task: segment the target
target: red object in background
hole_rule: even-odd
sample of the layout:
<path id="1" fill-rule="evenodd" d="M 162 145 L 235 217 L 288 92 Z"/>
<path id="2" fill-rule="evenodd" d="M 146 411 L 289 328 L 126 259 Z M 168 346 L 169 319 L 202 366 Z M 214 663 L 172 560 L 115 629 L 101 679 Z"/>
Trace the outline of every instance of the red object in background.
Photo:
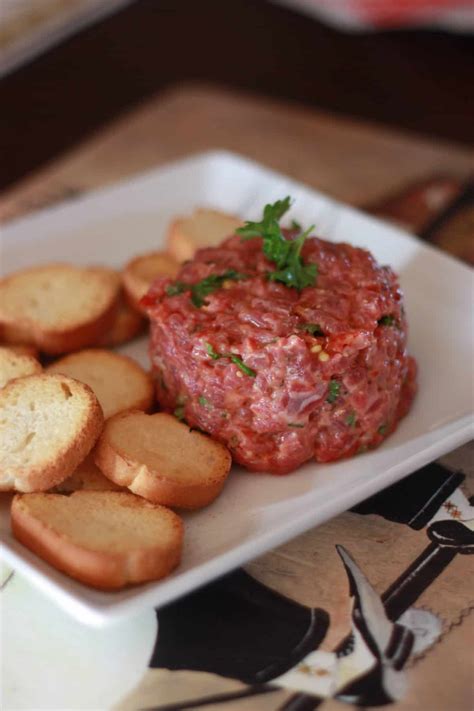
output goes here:
<path id="1" fill-rule="evenodd" d="M 276 1 L 328 22 L 341 29 L 392 29 L 406 27 L 435 26 L 462 32 L 474 31 L 474 5 L 473 0 L 278 0 Z"/>
<path id="2" fill-rule="evenodd" d="M 420 19 L 426 19 L 435 18 L 442 11 L 459 8 L 463 6 L 472 8 L 472 2 L 458 2 L 451 0 L 354 0 L 352 5 L 360 17 L 376 27 L 389 27 L 413 24 L 417 24 Z"/>

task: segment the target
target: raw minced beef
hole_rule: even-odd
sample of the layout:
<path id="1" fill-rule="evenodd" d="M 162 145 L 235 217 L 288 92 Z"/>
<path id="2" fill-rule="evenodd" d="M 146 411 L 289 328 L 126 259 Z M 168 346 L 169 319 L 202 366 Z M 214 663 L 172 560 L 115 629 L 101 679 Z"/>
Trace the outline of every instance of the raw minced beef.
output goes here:
<path id="1" fill-rule="evenodd" d="M 178 288 L 167 278 L 157 280 L 144 300 L 151 322 L 150 351 L 161 407 L 182 416 L 190 426 L 199 428 L 229 446 L 235 461 L 252 470 L 284 474 L 313 458 L 319 462 L 330 462 L 378 445 L 394 428 L 409 408 L 415 392 L 416 365 L 406 352 L 407 326 L 397 277 L 389 267 L 379 266 L 369 252 L 343 243 L 332 243 L 316 238 L 307 238 L 302 251 L 304 262 L 318 264 L 317 283 L 300 291 L 266 278 L 273 265 L 263 254 L 261 238 L 244 241 L 235 234 L 218 247 L 200 250 L 192 261 L 184 264 L 178 277 Z M 188 287 L 210 276 L 230 274 L 198 307 Z"/>

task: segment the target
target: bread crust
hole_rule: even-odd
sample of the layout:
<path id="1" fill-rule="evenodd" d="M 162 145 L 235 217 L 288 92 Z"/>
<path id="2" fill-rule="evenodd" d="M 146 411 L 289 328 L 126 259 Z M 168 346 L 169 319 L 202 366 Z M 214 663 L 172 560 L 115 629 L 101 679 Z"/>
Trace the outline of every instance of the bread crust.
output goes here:
<path id="1" fill-rule="evenodd" d="M 102 336 L 100 340 L 96 345 L 103 347 L 115 347 L 134 339 L 145 331 L 147 321 L 138 311 L 130 306 L 124 295 L 121 295 L 113 324 L 109 331 L 105 332 Z"/>
<path id="2" fill-rule="evenodd" d="M 29 465 L 16 469 L 12 483 L 11 478 L 11 472 L 4 469 L 0 460 L 0 491 L 16 491 L 24 493 L 30 492 L 45 491 L 59 484 L 73 473 L 77 467 L 89 453 L 100 435 L 104 421 L 102 409 L 95 395 L 90 387 L 71 378 L 57 374 L 47 374 L 43 373 L 11 381 L 0 392 L 0 410 L 2 399 L 8 397 L 12 389 L 18 387 L 27 388 L 33 383 L 36 387 L 44 379 L 54 378 L 72 388 L 80 388 L 82 395 L 87 402 L 87 417 L 81 429 L 62 452 L 52 453 L 50 461 L 46 465 L 40 466 Z M 8 481 L 2 481 L 2 475 L 6 477 Z"/>
<path id="3" fill-rule="evenodd" d="M 156 251 L 140 255 L 128 262 L 123 271 L 122 276 L 122 282 L 126 298 L 131 307 L 140 313 L 146 315 L 145 309 L 141 306 L 140 301 L 151 285 L 154 279 L 160 276 L 167 276 L 174 278 L 179 270 L 179 265 L 174 258 L 165 252 L 160 252 Z M 160 268 L 156 269 L 156 263 L 160 263 Z"/>
<path id="4" fill-rule="evenodd" d="M 234 232 L 236 228 L 242 226 L 242 221 L 238 218 L 232 215 L 215 210 L 204 208 L 199 208 L 190 216 L 181 216 L 174 219 L 169 225 L 166 240 L 166 248 L 170 255 L 180 263 L 182 263 L 193 258 L 195 253 L 198 249 L 217 245 L 216 241 L 207 239 L 205 233 L 197 242 L 191 235 L 186 232 L 185 224 L 190 220 L 199 219 L 199 216 L 204 214 L 211 218 L 215 217 L 215 219 L 222 223 L 227 223 L 228 227 L 228 232 L 222 235 L 222 239 L 228 237 Z"/>
<path id="5" fill-rule="evenodd" d="M 96 267 L 84 269 L 85 272 L 103 275 L 104 281 L 104 290 L 108 289 L 109 295 L 105 306 L 101 313 L 95 314 L 88 319 L 86 313 L 82 322 L 74 324 L 69 328 L 47 328 L 21 313 L 12 314 L 0 307 L 0 323 L 3 327 L 3 337 L 7 342 L 20 343 L 32 343 L 45 353 L 53 355 L 68 353 L 99 342 L 105 332 L 109 331 L 113 325 L 117 313 L 120 282 L 118 277 L 112 270 Z M 14 281 L 19 274 L 23 275 L 48 269 L 52 272 L 75 268 L 65 264 L 51 264 L 20 271 L 10 275 L 0 282 L 0 290 Z"/>
<path id="6" fill-rule="evenodd" d="M 16 495 L 13 500 L 11 510 L 11 523 L 14 536 L 24 545 L 47 562 L 67 575 L 87 585 L 104 590 L 112 590 L 165 577 L 179 564 L 181 558 L 183 535 L 183 523 L 177 515 L 163 507 L 156 507 L 170 519 L 175 534 L 173 545 L 164 548 L 157 539 L 156 546 L 132 551 L 110 552 L 88 549 L 72 540 L 68 536 L 36 517 L 28 508 L 23 495 Z M 111 492 L 93 492 L 97 496 L 104 494 L 108 497 Z M 71 496 L 79 496 L 87 492 L 76 492 Z M 117 495 L 135 498 L 130 493 Z M 59 494 L 46 494 L 42 496 L 63 496 Z"/>
<path id="7" fill-rule="evenodd" d="M 98 385 L 97 392 L 102 404 L 105 418 L 109 418 L 117 413 L 117 406 L 113 407 L 113 400 L 110 396 L 114 383 L 110 381 L 109 372 L 113 377 L 112 366 L 114 362 L 120 364 L 120 368 L 127 368 L 130 381 L 133 376 L 138 389 L 134 392 L 130 387 L 130 395 L 127 399 L 126 407 L 120 407 L 120 412 L 124 410 L 138 410 L 149 411 L 152 407 L 155 395 L 154 379 L 136 361 L 129 357 L 115 352 L 102 349 L 87 349 L 78 352 L 66 355 L 48 367 L 45 372 L 52 373 L 64 373 L 70 377 L 76 378 L 82 382 L 81 377 L 87 379 L 88 369 L 88 359 L 92 359 L 96 367 L 102 358 L 102 367 L 105 375 L 103 382 L 107 384 L 107 393 L 105 397 L 100 393 Z M 78 373 L 83 358 L 85 362 L 82 373 Z"/>
<path id="8" fill-rule="evenodd" d="M 37 359 L 30 355 L 18 353 L 12 348 L 0 346 L 0 389 L 6 386 L 10 381 L 18 378 L 40 373 L 43 368 Z"/>
<path id="9" fill-rule="evenodd" d="M 25 344 L 8 344 L 6 343 L 2 346 L 7 348 L 20 355 L 26 355 L 31 357 L 39 361 L 39 351 L 37 347 L 33 345 Z"/>
<path id="10" fill-rule="evenodd" d="M 93 453 L 93 449 L 86 458 L 79 465 L 71 475 L 50 491 L 52 493 L 70 494 L 75 491 L 84 490 L 107 491 L 124 491 L 123 487 L 120 487 L 111 480 L 103 475 L 100 470 L 94 462 Z"/>
<path id="11" fill-rule="evenodd" d="M 219 443 L 209 439 L 209 445 L 219 452 L 220 461 L 213 474 L 200 481 L 193 482 L 177 480 L 162 474 L 158 467 L 152 468 L 128 455 L 125 448 L 120 449 L 110 441 L 109 434 L 110 424 L 134 414 L 133 412 L 119 414 L 111 418 L 107 423 L 94 451 L 94 458 L 95 462 L 104 475 L 120 486 L 126 487 L 134 493 L 152 502 L 175 508 L 192 510 L 203 507 L 211 503 L 221 493 L 227 478 L 231 464 L 231 456 L 227 449 Z M 193 436 L 206 437 L 194 431 Z M 172 417 L 159 412 L 160 417 Z"/>

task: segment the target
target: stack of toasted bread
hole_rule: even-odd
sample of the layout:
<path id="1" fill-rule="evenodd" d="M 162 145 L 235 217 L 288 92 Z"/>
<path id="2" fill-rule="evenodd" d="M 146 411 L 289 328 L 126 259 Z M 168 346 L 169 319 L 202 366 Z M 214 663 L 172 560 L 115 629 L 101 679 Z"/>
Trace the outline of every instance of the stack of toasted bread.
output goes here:
<path id="1" fill-rule="evenodd" d="M 183 540 L 183 522 L 174 509 L 194 509 L 211 503 L 222 490 L 232 462 L 227 448 L 199 432 L 193 431 L 170 415 L 156 411 L 153 378 L 133 360 L 108 349 L 143 334 L 147 323 L 140 301 L 158 275 L 176 277 L 180 261 L 191 258 L 197 248 L 215 245 L 241 225 L 237 218 L 210 210 L 198 210 L 192 217 L 176 219 L 169 228 L 166 252 L 154 252 L 131 259 L 121 274 L 111 269 L 60 264 L 42 265 L 11 274 L 0 282 L 0 492 L 14 492 L 11 508 L 12 531 L 18 540 L 58 569 L 84 583 L 102 589 L 113 589 L 164 577 L 180 563 Z"/>

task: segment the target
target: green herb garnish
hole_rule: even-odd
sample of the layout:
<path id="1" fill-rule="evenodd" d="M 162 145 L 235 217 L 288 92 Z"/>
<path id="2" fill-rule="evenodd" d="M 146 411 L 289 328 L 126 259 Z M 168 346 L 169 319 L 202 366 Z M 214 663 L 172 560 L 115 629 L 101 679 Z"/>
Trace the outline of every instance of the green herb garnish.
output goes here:
<path id="1" fill-rule="evenodd" d="M 386 315 L 384 316 L 378 320 L 378 325 L 383 326 L 392 326 L 396 324 L 396 320 L 394 316 L 392 315 Z"/>
<path id="2" fill-rule="evenodd" d="M 189 289 L 189 285 L 178 281 L 173 284 L 166 286 L 166 292 L 168 296 L 175 296 L 183 293 Z"/>
<path id="3" fill-rule="evenodd" d="M 211 275 L 191 287 L 191 301 L 198 309 L 205 304 L 205 297 L 211 293 L 222 287 L 223 283 L 228 280 L 238 281 L 246 278 L 246 275 L 233 270 L 228 270 L 221 275 Z"/>
<path id="4" fill-rule="evenodd" d="M 207 408 L 210 407 L 211 407 L 211 403 L 203 396 L 199 396 L 198 401 L 199 405 L 200 405 Z"/>
<path id="5" fill-rule="evenodd" d="M 210 343 L 206 343 L 206 348 L 207 352 L 212 359 L 217 360 L 221 358 L 229 358 L 242 372 L 251 377 L 256 377 L 256 372 L 244 363 L 240 356 L 232 353 L 217 353 L 214 349 Z"/>
<path id="6" fill-rule="evenodd" d="M 329 393 L 326 399 L 327 402 L 332 404 L 336 401 L 339 396 L 341 387 L 341 382 L 334 380 L 329 381 Z"/>
<path id="7" fill-rule="evenodd" d="M 305 425 L 300 423 L 290 423 L 292 422 L 286 424 L 288 424 L 288 427 L 297 428 L 304 428 Z"/>
<path id="8" fill-rule="evenodd" d="M 223 283 L 228 280 L 238 280 L 245 279 L 246 275 L 231 269 L 226 271 L 221 275 L 217 275 L 213 274 L 194 284 L 188 284 L 178 281 L 170 285 L 166 289 L 167 296 L 174 296 L 182 294 L 188 291 L 191 293 L 191 301 L 198 309 L 206 303 L 205 297 L 211 293 L 222 287 Z"/>
<path id="9" fill-rule="evenodd" d="M 298 221 L 294 220 L 292 220 L 291 225 L 291 229 L 293 230 L 302 231 L 302 227 L 300 223 Z"/>
<path id="10" fill-rule="evenodd" d="M 184 419 L 185 408 L 184 405 L 178 405 L 175 409 L 173 414 L 178 420 L 183 421 Z"/>
<path id="11" fill-rule="evenodd" d="M 353 410 L 348 416 L 346 420 L 346 424 L 350 427 L 354 427 L 356 423 L 356 414 Z"/>
<path id="12" fill-rule="evenodd" d="M 286 239 L 283 234 L 278 221 L 288 210 L 291 202 L 289 196 L 282 200 L 265 206 L 262 220 L 258 222 L 247 221 L 244 227 L 236 229 L 236 233 L 241 235 L 242 239 L 251 239 L 260 236 L 263 240 L 263 251 L 266 257 L 276 265 L 277 269 L 267 275 L 270 280 L 283 283 L 287 286 L 300 290 L 304 288 L 315 284 L 317 273 L 317 265 L 313 263 L 304 264 L 300 255 L 305 240 L 313 229 L 313 225 L 293 240 Z"/>
<path id="13" fill-rule="evenodd" d="M 313 336 L 324 336 L 324 334 L 319 325 L 320 324 L 308 323 L 306 324 L 302 324 L 298 326 L 299 329 L 305 331 L 309 333 Z"/>
<path id="14" fill-rule="evenodd" d="M 382 436 L 384 436 L 386 433 L 388 429 L 388 425 L 385 423 L 378 428 L 378 433 Z"/>
<path id="15" fill-rule="evenodd" d="M 223 356 L 215 351 L 214 351 L 213 347 L 210 343 L 206 343 L 206 349 L 208 354 L 212 359 L 216 360 L 222 357 Z"/>

